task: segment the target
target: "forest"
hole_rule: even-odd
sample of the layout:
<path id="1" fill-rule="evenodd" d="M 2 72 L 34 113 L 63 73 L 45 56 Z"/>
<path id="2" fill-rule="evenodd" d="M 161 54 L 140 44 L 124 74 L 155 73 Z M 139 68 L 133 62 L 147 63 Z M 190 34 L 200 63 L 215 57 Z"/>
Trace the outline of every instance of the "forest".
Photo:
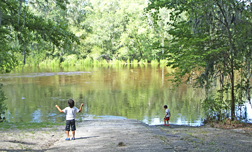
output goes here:
<path id="1" fill-rule="evenodd" d="M 164 54 L 164 49 L 160 49 L 160 41 L 164 47 L 164 40 L 169 38 L 168 33 L 164 31 L 170 26 L 163 24 L 168 21 L 165 16 L 169 15 L 169 11 L 165 8 L 159 13 L 163 20 L 159 22 L 158 26 L 154 25 L 153 11 L 144 11 L 148 4 L 145 0 L 138 0 L 133 2 L 128 0 L 106 0 L 108 1 L 100 0 L 91 1 L 87 0 L 70 0 L 66 1 L 54 0 L 47 0 L 7 1 L 1 1 L 2 12 L 1 23 L 5 34 L 0 36 L 6 40 L 2 42 L 5 50 L 11 49 L 12 53 L 9 56 L 9 60 L 12 60 L 8 66 L 2 67 L 7 71 L 16 64 L 41 65 L 60 65 L 90 64 L 91 61 L 113 61 L 118 60 L 127 62 L 140 61 L 145 63 L 156 60 L 165 59 Z"/>
<path id="2" fill-rule="evenodd" d="M 220 120 L 230 116 L 233 121 L 236 117 L 235 108 L 241 106 L 245 101 L 250 100 L 251 77 L 252 41 L 251 37 L 252 31 L 251 0 L 214 0 L 210 1 L 204 0 L 149 0 L 138 0 L 132 1 L 126 0 L 11 0 L 0 0 L 0 69 L 2 73 L 9 72 L 18 66 L 63 66 L 111 64 L 144 64 L 153 63 L 166 65 L 174 68 L 175 72 L 170 74 L 174 76 L 174 87 L 184 82 L 190 82 L 195 87 L 205 88 L 206 96 L 203 102 L 208 118 L 215 117 Z M 0 114 L 3 114 L 6 108 L 3 102 L 6 98 L 1 90 L 0 101 Z"/>

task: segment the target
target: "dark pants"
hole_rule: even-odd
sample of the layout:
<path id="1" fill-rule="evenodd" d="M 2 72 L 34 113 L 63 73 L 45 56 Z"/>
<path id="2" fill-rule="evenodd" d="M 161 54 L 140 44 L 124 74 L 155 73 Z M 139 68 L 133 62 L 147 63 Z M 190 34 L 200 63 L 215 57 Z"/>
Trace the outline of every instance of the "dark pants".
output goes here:
<path id="1" fill-rule="evenodd" d="M 169 117 L 167 117 L 164 119 L 168 121 L 169 119 Z"/>
<path id="2" fill-rule="evenodd" d="M 75 122 L 74 118 L 73 120 L 66 120 L 66 125 L 65 129 L 66 131 L 70 131 L 70 127 L 71 127 L 71 131 L 75 131 L 76 129 Z"/>

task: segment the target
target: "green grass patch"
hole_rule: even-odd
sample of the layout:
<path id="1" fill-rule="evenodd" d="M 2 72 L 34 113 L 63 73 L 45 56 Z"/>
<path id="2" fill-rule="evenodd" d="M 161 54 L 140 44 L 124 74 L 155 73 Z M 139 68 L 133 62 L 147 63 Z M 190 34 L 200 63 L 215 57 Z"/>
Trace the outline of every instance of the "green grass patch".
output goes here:
<path id="1" fill-rule="evenodd" d="M 65 125 L 64 123 L 57 123 L 49 122 L 33 123 L 15 123 L 4 122 L 0 123 L 0 129 L 17 129 L 21 130 L 30 129 L 47 128 L 50 128 L 54 126 L 58 126 Z"/>
<path id="2" fill-rule="evenodd" d="M 25 67 L 28 66 L 32 67 L 37 66 L 41 68 L 56 67 L 71 67 L 75 66 L 92 67 L 104 67 L 113 66 L 118 67 L 122 66 L 129 65 L 134 68 L 139 67 L 146 67 L 149 65 L 153 66 L 151 67 L 156 67 L 160 65 L 160 67 L 166 67 L 167 61 L 166 59 L 161 60 L 159 61 L 156 59 L 150 60 L 144 59 L 136 60 L 138 59 L 129 60 L 131 59 L 123 60 L 114 59 L 112 60 L 108 60 L 100 58 L 99 60 L 94 59 L 89 56 L 84 59 L 82 58 L 78 58 L 78 56 L 74 54 L 62 56 L 63 57 L 52 57 L 54 56 L 46 57 L 45 55 L 41 54 L 40 56 L 35 56 L 33 57 L 29 56 L 25 65 Z M 22 69 L 24 65 L 23 64 L 23 60 L 21 55 L 19 61 L 20 66 L 16 67 Z"/>
<path id="3" fill-rule="evenodd" d="M 151 60 L 151 66 L 153 67 L 157 67 L 159 64 L 158 60 Z"/>
<path id="4" fill-rule="evenodd" d="M 161 67 L 165 67 L 167 64 L 167 60 L 165 58 L 164 60 L 160 60 L 160 65 Z"/>
<path id="5" fill-rule="evenodd" d="M 138 60 L 135 60 L 135 59 L 130 63 L 134 65 L 138 65 Z"/>
<path id="6" fill-rule="evenodd" d="M 212 141 L 208 144 L 211 145 L 215 145 L 217 144 L 213 141 Z"/>

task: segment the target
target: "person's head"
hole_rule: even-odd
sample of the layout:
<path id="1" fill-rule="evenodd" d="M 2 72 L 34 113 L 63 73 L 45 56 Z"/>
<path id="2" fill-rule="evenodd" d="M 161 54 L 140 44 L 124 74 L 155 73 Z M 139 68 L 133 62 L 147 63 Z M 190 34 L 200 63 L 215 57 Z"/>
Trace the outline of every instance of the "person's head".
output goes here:
<path id="1" fill-rule="evenodd" d="M 167 105 L 164 105 L 164 108 L 167 109 Z"/>
<path id="2" fill-rule="evenodd" d="M 70 99 L 68 100 L 68 104 L 70 108 L 74 107 L 74 100 Z"/>

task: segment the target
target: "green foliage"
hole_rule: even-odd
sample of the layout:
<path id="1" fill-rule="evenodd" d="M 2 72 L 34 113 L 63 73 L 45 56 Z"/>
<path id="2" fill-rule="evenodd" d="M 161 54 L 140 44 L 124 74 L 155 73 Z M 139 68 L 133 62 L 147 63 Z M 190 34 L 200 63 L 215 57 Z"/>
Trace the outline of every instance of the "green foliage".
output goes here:
<path id="1" fill-rule="evenodd" d="M 20 64 L 25 62 L 30 65 L 43 65 L 50 62 L 56 58 L 61 58 L 60 62 L 69 55 L 75 54 L 78 60 L 88 58 L 102 60 L 100 56 L 107 56 L 106 60 L 139 60 L 147 60 L 148 63 L 153 59 L 161 60 L 167 52 L 159 46 L 162 40 L 162 47 L 169 44 L 170 37 L 166 30 L 172 27 L 164 24 L 170 20 L 164 17 L 169 15 L 169 11 L 165 9 L 158 13 L 161 19 L 157 26 L 154 26 L 154 21 L 150 14 L 154 12 L 144 12 L 144 8 L 148 5 L 145 0 L 138 0 L 133 2 L 128 0 L 112 1 L 106 1 L 96 0 L 92 1 L 82 0 L 60 0 L 54 1 L 50 0 L 46 1 L 42 0 L 29 0 L 26 8 L 23 2 L 21 4 L 17 1 L 12 0 L 10 1 L 3 1 L 4 7 L 6 4 L 7 11 L 4 15 L 12 20 L 12 22 L 3 26 L 15 26 L 11 32 L 13 33 L 11 43 L 9 43 L 12 48 L 15 46 L 17 52 L 16 55 L 22 57 L 17 59 Z M 8 11 L 13 10 L 20 10 L 20 14 L 12 14 L 12 16 L 8 16 Z M 19 25 L 14 24 L 18 17 Z M 74 63 L 61 63 L 66 66 Z M 83 64 L 81 62 L 74 64 Z M 32 58 L 27 57 L 32 55 Z"/>
<path id="2" fill-rule="evenodd" d="M 107 67 L 109 63 L 108 64 L 107 60 L 103 59 L 101 62 L 102 66 Z"/>
<path id="3" fill-rule="evenodd" d="M 130 64 L 130 60 L 128 58 L 127 62 L 128 66 Z"/>
<path id="4" fill-rule="evenodd" d="M 167 65 L 175 69 L 174 82 L 178 84 L 182 82 L 196 82 L 192 84 L 197 87 L 204 87 L 206 91 L 206 101 L 216 102 L 214 110 L 223 109 L 222 103 L 228 101 L 232 102 L 228 104 L 234 119 L 234 109 L 236 104 L 241 105 L 246 99 L 250 99 L 251 60 L 252 52 L 251 48 L 252 44 L 251 35 L 252 16 L 250 6 L 244 1 L 225 0 L 221 1 L 192 0 L 188 1 L 180 0 L 167 0 L 163 1 L 153 0 L 148 4 L 143 0 L 132 1 L 128 0 L 95 0 L 91 1 L 83 0 L 29 0 L 26 4 L 21 1 L 11 0 L 1 0 L 0 5 L 0 43 L 1 47 L 0 56 L 0 71 L 10 72 L 18 64 L 26 63 L 33 66 L 37 65 L 41 67 L 52 66 L 68 67 L 77 65 L 88 66 L 117 66 L 126 65 L 135 67 L 139 66 L 144 67 L 148 62 L 154 67 Z M 221 95 L 213 91 L 213 88 L 223 92 L 229 92 L 229 97 L 220 98 Z"/>
<path id="5" fill-rule="evenodd" d="M 160 63 L 156 60 L 152 60 L 151 63 L 152 68 L 153 67 L 157 67 L 159 64 Z"/>
<path id="6" fill-rule="evenodd" d="M 167 60 L 160 60 L 160 66 L 162 67 L 167 65 Z"/>
<path id="7" fill-rule="evenodd" d="M 4 48 L 5 50 L 4 46 L 5 46 L 2 42 L 1 44 L 1 39 L 0 42 L 1 48 L 2 46 L 4 47 L 0 49 L 2 49 L 0 52 L 0 70 L 1 74 L 3 72 L 9 72 L 15 68 L 16 65 L 17 67 L 18 62 L 15 57 L 13 52 L 11 51 L 5 51 Z M 0 35 L 0 40 L 1 38 L 1 33 Z"/>
<path id="8" fill-rule="evenodd" d="M 69 32 L 68 25 L 63 22 L 56 22 L 52 19 L 45 18 L 42 16 L 35 15 L 31 10 L 30 12 L 30 7 L 28 7 L 22 1 L 10 0 L 4 0 L 0 2 L 0 12 L 1 16 L 0 21 L 0 29 L 3 32 L 0 32 L 2 51 L 5 57 L 0 61 L 9 61 L 6 63 L 2 63 L 6 66 L 0 66 L 5 69 L 12 69 L 16 64 L 14 53 L 18 52 L 22 54 L 24 57 L 22 62 L 25 64 L 26 62 L 26 55 L 32 54 L 36 59 L 43 51 L 42 50 L 55 47 L 68 48 L 75 42 L 79 43 L 79 39 L 71 32 Z M 57 0 L 55 7 L 66 8 L 67 0 Z M 31 2 L 26 4 L 34 4 L 34 1 L 29 1 Z M 34 45 L 34 44 L 36 44 L 36 51 Z M 35 62 L 31 64 L 39 64 Z M 39 48 L 42 46 L 44 48 Z"/>
<path id="9" fill-rule="evenodd" d="M 3 114 L 5 114 L 5 110 L 7 109 L 6 105 L 4 104 L 4 100 L 6 100 L 6 98 L 4 92 L 2 90 L 3 84 L 0 84 L 0 122 L 1 122 L 6 119 L 4 118 L 6 117 L 2 117 Z"/>
<path id="10" fill-rule="evenodd" d="M 77 60 L 77 56 L 73 54 L 72 55 L 64 56 L 66 57 L 62 60 L 65 60 L 60 64 L 63 66 L 74 66 Z"/>
<path id="11" fill-rule="evenodd" d="M 91 50 L 90 57 L 93 57 L 91 58 L 96 59 L 100 57 L 101 54 L 102 56 L 103 51 L 100 47 L 96 46 L 94 46 Z"/>
<path id="12" fill-rule="evenodd" d="M 84 64 L 82 65 L 91 65 L 92 63 L 92 59 L 88 57 L 89 58 L 84 59 Z"/>
<path id="13" fill-rule="evenodd" d="M 170 20 L 166 23 L 171 26 L 173 26 L 166 31 L 171 35 L 172 39 L 167 53 L 168 65 L 176 70 L 173 81 L 178 84 L 182 82 L 197 82 L 193 85 L 197 86 L 204 87 L 206 91 L 206 112 L 210 109 L 219 115 L 221 115 L 223 110 L 231 110 L 231 118 L 234 119 L 235 115 L 235 109 L 236 103 L 243 103 L 244 99 L 247 99 L 248 93 L 251 88 L 249 84 L 251 76 L 251 47 L 252 41 L 245 40 L 252 35 L 250 29 L 251 21 L 251 16 L 250 5 L 247 5 L 244 1 L 236 2 L 232 0 L 214 1 L 195 0 L 189 1 L 178 0 L 178 1 L 169 0 L 163 1 L 153 0 L 149 5 L 147 10 L 151 10 L 154 9 L 160 12 L 162 12 L 161 8 L 166 7 L 170 12 Z M 153 13 L 157 26 L 161 16 L 158 13 Z M 219 97 L 223 96 L 223 90 L 229 92 L 229 96 L 225 99 Z M 216 88 L 216 82 L 219 82 L 219 87 Z M 214 89 L 218 89 L 217 93 L 212 91 Z M 224 106 L 222 105 L 228 101 L 230 102 Z M 246 33 L 243 31 L 250 31 Z"/>
<path id="14" fill-rule="evenodd" d="M 147 59 L 143 60 L 142 58 L 139 62 L 140 65 L 146 65 L 146 67 L 148 63 Z"/>
<path id="15" fill-rule="evenodd" d="M 135 59 L 130 63 L 134 65 L 138 65 L 138 60 L 135 60 Z"/>
<path id="16" fill-rule="evenodd" d="M 50 67 L 58 67 L 56 66 L 66 67 L 78 65 L 89 66 L 103 66 L 105 67 L 114 65 L 119 66 L 132 64 L 136 68 L 139 64 L 142 66 L 154 59 L 161 60 L 167 52 L 160 53 L 161 49 L 154 45 L 165 39 L 167 40 L 170 38 L 166 30 L 170 26 L 154 27 L 151 12 L 144 12 L 144 8 L 148 5 L 145 0 L 138 0 L 133 2 L 129 0 L 96 0 L 92 1 L 82 0 L 31 0 L 27 1 L 7 0 L 1 0 L 0 3 L 0 72 L 9 72 L 19 65 L 29 66 Z M 164 10 L 160 16 L 163 17 L 167 15 Z M 168 20 L 163 18 L 161 22 L 164 23 Z M 168 45 L 168 43 L 163 44 Z"/>
<path id="17" fill-rule="evenodd" d="M 225 100 L 223 97 L 223 91 L 217 91 L 219 92 L 214 95 L 210 95 L 207 99 L 206 97 L 204 101 L 203 107 L 206 111 L 207 119 L 212 118 L 214 118 L 220 120 L 224 120 L 226 118 L 227 112 L 230 106 L 230 100 Z"/>

